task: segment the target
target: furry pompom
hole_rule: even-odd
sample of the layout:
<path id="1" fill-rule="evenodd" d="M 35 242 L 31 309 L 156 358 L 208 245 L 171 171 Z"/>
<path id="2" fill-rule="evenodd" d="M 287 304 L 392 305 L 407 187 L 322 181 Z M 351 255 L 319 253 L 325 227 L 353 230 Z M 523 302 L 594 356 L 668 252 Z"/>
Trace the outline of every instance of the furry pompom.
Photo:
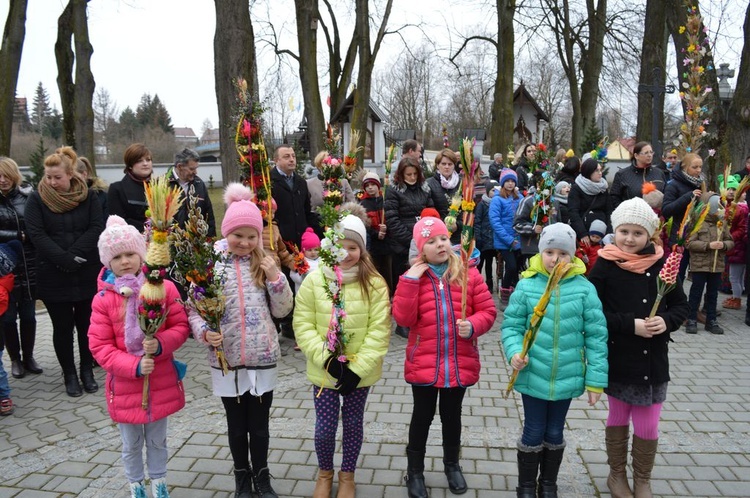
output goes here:
<path id="1" fill-rule="evenodd" d="M 224 194 L 224 202 L 226 207 L 228 207 L 233 203 L 242 200 L 252 201 L 254 197 L 253 192 L 248 188 L 242 184 L 234 181 L 226 186 Z"/>
<path id="2" fill-rule="evenodd" d="M 367 215 L 367 211 L 363 206 L 356 202 L 346 202 L 339 207 L 340 211 L 347 211 L 351 214 L 361 219 L 365 226 L 365 227 L 369 228 L 371 225 L 371 219 Z"/>
<path id="3" fill-rule="evenodd" d="M 126 226 L 127 224 L 123 218 L 117 215 L 110 215 L 107 220 L 106 223 L 106 228 L 108 228 L 116 226 Z"/>

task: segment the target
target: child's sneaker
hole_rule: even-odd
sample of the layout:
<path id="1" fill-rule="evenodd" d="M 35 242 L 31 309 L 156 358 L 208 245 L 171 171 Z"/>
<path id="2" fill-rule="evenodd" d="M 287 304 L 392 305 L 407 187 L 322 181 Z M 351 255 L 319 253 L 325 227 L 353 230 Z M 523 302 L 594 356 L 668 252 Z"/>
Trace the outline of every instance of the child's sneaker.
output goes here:
<path id="1" fill-rule="evenodd" d="M 146 489 L 142 480 L 138 482 L 132 482 L 129 484 L 130 490 L 130 494 L 131 498 L 148 498 L 146 493 Z"/>
<path id="2" fill-rule="evenodd" d="M 3 398 L 0 402 L 0 416 L 8 416 L 13 413 L 15 408 L 13 403 L 10 398 Z"/>
<path id="3" fill-rule="evenodd" d="M 152 479 L 151 484 L 152 498 L 169 498 L 169 495 L 167 487 L 165 478 L 160 478 L 158 479 Z"/>
<path id="4" fill-rule="evenodd" d="M 729 297 L 731 298 L 727 298 L 722 304 L 722 307 L 727 309 L 731 309 L 738 310 L 742 308 L 741 298 L 737 298 Z"/>
<path id="5" fill-rule="evenodd" d="M 718 335 L 724 334 L 724 332 L 723 328 L 719 326 L 718 322 L 716 320 L 708 322 L 707 322 L 705 326 L 705 330 L 708 331 L 713 334 Z"/>
<path id="6" fill-rule="evenodd" d="M 688 334 L 697 334 L 698 332 L 697 324 L 696 320 L 687 320 L 686 324 L 685 325 L 685 332 Z"/>

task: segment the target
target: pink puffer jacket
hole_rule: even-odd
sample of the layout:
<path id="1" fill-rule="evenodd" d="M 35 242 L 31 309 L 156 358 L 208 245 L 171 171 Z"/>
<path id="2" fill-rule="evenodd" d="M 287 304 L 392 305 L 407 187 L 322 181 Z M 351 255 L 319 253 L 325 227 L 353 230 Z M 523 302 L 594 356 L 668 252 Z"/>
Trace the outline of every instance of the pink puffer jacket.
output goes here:
<path id="1" fill-rule="evenodd" d="M 401 276 L 393 299 L 392 314 L 399 325 L 410 328 L 405 362 L 405 379 L 410 384 L 440 387 L 466 387 L 475 384 L 479 379 L 480 361 L 476 338 L 490 330 L 495 320 L 497 313 L 492 297 L 483 279 L 474 267 L 469 269 L 466 314 L 473 327 L 473 335 L 466 339 L 459 337 L 455 323 L 461 316 L 461 283 L 449 284 L 440 278 L 430 269 L 418 279 Z"/>
<path id="2" fill-rule="evenodd" d="M 118 423 L 143 424 L 159 420 L 182 409 L 185 403 L 184 390 L 173 362 L 173 354 L 187 339 L 189 332 L 187 316 L 183 306 L 179 301 L 179 293 L 172 282 L 164 281 L 167 297 L 168 315 L 162 327 L 155 335 L 161 346 L 161 353 L 155 356 L 155 370 L 149 377 L 149 403 L 147 411 L 142 409 L 142 397 L 144 378 L 136 374 L 141 357 L 127 352 L 124 333 L 126 303 L 128 299 L 137 299 L 137 293 L 125 298 L 120 292 L 122 287 L 116 279 L 114 284 L 105 281 L 107 269 L 103 269 L 98 279 L 98 292 L 93 299 L 91 322 L 88 334 L 90 348 L 95 359 L 107 373 L 106 380 L 106 394 L 108 410 L 113 421 Z"/>

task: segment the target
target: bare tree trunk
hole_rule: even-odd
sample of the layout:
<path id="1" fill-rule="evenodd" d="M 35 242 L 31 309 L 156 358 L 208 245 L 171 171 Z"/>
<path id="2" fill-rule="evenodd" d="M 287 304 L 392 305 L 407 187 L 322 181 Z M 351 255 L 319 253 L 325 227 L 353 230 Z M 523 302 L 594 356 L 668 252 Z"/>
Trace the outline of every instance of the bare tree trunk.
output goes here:
<path id="1" fill-rule="evenodd" d="M 219 115 L 220 149 L 224 185 L 239 178 L 238 156 L 234 144 L 235 112 L 235 88 L 232 82 L 238 78 L 244 78 L 247 82 L 254 99 L 258 99 L 258 81 L 253 28 L 250 17 L 248 0 L 215 0 L 216 24 L 214 40 L 215 68 L 215 83 Z M 269 157 L 274 151 L 269 150 Z"/>
<path id="2" fill-rule="evenodd" d="M 369 13 L 368 0 L 356 0 L 356 37 L 359 43 L 358 51 L 359 59 L 359 69 L 356 88 L 354 96 L 354 102 L 351 121 L 352 130 L 357 130 L 361 132 L 358 146 L 365 146 L 367 135 L 364 131 L 366 129 L 369 112 L 369 104 L 373 69 L 376 58 L 381 45 L 392 8 L 393 0 L 388 0 L 385 9 L 382 21 L 375 40 L 371 46 L 370 37 L 369 22 L 370 18 Z M 361 168 L 363 163 L 363 157 L 361 153 L 358 157 L 358 167 Z"/>
<path id="3" fill-rule="evenodd" d="M 72 0 L 67 5 L 58 19 L 58 33 L 55 45 L 55 54 L 58 72 L 57 82 L 60 95 L 63 120 L 63 143 L 76 149 L 75 120 L 75 86 L 73 78 L 73 67 L 75 58 L 71 42 L 73 34 L 73 4 Z"/>
<path id="4" fill-rule="evenodd" d="M 726 141 L 733 166 L 733 171 L 744 169 L 745 158 L 750 154 L 750 5 L 748 5 L 744 25 L 744 42 L 738 76 L 733 98 L 729 108 L 728 116 Z"/>
<path id="5" fill-rule="evenodd" d="M 516 0 L 497 0 L 496 4 L 498 28 L 498 35 L 496 49 L 496 77 L 491 114 L 490 140 L 493 151 L 507 154 L 505 147 L 513 145 L 513 131 L 515 124 L 513 120 L 513 106 L 514 42 L 514 29 L 513 25 L 516 8 Z"/>
<path id="6" fill-rule="evenodd" d="M 93 48 L 90 42 L 87 23 L 87 6 L 88 0 L 73 0 L 73 26 L 75 42 L 75 60 L 76 64 L 75 89 L 75 116 L 74 120 L 75 126 L 76 148 L 77 153 L 87 157 L 95 167 L 93 97 L 95 89 L 95 82 L 90 63 L 93 52 Z"/>
<path id="7" fill-rule="evenodd" d="M 10 4 L 2 41 L 0 48 L 0 155 L 9 156 L 10 149 L 16 90 L 25 35 L 25 28 L 27 4 L 27 0 L 10 0 Z"/>
<path id="8" fill-rule="evenodd" d="M 666 28 L 666 11 L 663 0 L 648 0 L 646 5 L 645 22 L 639 80 L 641 84 L 651 85 L 655 83 L 653 77 L 653 68 L 657 67 L 661 69 L 659 86 L 665 85 L 666 79 L 666 59 L 668 39 Z M 653 96 L 648 93 L 638 93 L 638 108 L 636 134 L 637 140 L 651 140 L 652 130 L 653 112 L 652 108 Z M 661 99 L 661 107 L 658 111 L 659 120 L 657 136 L 663 139 L 664 119 L 663 113 L 665 100 Z"/>
<path id="9" fill-rule="evenodd" d="M 295 0 L 299 54 L 297 58 L 299 64 L 300 80 L 305 108 L 304 112 L 307 119 L 309 147 L 311 157 L 324 149 L 324 142 L 325 120 L 320 94 L 318 79 L 317 58 L 317 32 L 314 28 L 317 24 L 320 16 L 318 11 L 317 0 Z M 333 111 L 333 102 L 331 107 Z"/>
<path id="10" fill-rule="evenodd" d="M 581 58 L 582 79 L 580 96 L 581 100 L 580 111 L 580 120 L 581 130 L 586 130 L 596 120 L 596 110 L 599 94 L 599 84 L 601 71 L 603 64 L 603 58 L 604 38 L 607 32 L 607 0 L 599 0 L 598 5 L 594 5 L 594 0 L 586 0 L 589 29 L 589 41 L 587 49 Z M 578 147 L 583 135 L 579 135 L 578 139 L 574 138 L 573 144 Z"/>

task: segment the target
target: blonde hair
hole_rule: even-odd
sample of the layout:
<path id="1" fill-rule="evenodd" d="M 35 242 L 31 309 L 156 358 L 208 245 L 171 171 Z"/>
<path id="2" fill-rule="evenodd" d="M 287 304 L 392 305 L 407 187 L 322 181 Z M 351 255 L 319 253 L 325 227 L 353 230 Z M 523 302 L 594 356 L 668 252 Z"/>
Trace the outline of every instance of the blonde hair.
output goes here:
<path id="1" fill-rule="evenodd" d="M 267 281 L 265 273 L 261 267 L 262 260 L 264 259 L 267 254 L 264 249 L 261 238 L 262 234 L 258 234 L 259 238 L 259 242 L 250 254 L 250 274 L 254 282 L 258 287 L 265 288 L 266 282 Z"/>
<path id="2" fill-rule="evenodd" d="M 22 181 L 22 177 L 18 166 L 16 162 L 12 159 L 8 157 L 0 156 L 0 174 L 6 177 L 13 182 L 13 188 L 18 187 Z"/>
<path id="3" fill-rule="evenodd" d="M 360 248 L 360 255 L 357 280 L 360 285 L 361 292 L 367 303 L 370 301 L 370 290 L 375 288 L 375 283 L 379 282 L 383 285 L 386 285 L 385 279 L 382 276 L 377 270 L 367 250 Z"/>
<path id="4" fill-rule="evenodd" d="M 686 153 L 681 162 L 680 170 L 685 171 L 685 168 L 691 165 L 694 161 L 698 160 L 702 162 L 702 159 L 698 154 L 694 153 Z"/>
<path id="5" fill-rule="evenodd" d="M 72 147 L 68 146 L 64 146 L 57 149 L 56 152 L 46 157 L 44 163 L 44 168 L 62 166 L 66 174 L 73 176 L 79 176 L 76 169 L 78 157 Z"/>
<path id="6" fill-rule="evenodd" d="M 320 151 L 315 157 L 313 163 L 317 169 L 321 169 L 323 161 L 325 160 L 328 155 L 329 155 L 327 151 Z"/>
<path id="7" fill-rule="evenodd" d="M 459 256 L 451 250 L 449 253 L 448 266 L 443 276 L 449 284 L 455 284 L 463 280 L 463 277 L 466 270 Z M 423 253 L 422 255 L 422 259 L 425 263 L 429 263 Z"/>

